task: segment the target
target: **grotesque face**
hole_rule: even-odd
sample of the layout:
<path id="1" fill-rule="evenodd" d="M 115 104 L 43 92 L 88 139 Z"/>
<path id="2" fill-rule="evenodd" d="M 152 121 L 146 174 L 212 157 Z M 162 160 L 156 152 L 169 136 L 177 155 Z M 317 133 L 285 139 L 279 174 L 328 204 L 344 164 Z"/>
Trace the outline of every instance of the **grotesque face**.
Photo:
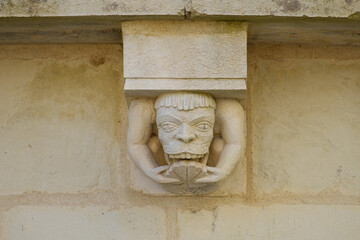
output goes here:
<path id="1" fill-rule="evenodd" d="M 203 162 L 204 158 L 207 157 L 208 150 L 213 137 L 213 128 L 215 120 L 215 108 L 206 106 L 200 107 L 193 107 L 185 109 L 172 106 L 168 107 L 163 106 L 156 109 L 156 122 L 158 129 L 158 137 L 163 147 L 167 161 L 171 163 L 172 162 L 184 160 L 190 160 L 198 162 Z"/>

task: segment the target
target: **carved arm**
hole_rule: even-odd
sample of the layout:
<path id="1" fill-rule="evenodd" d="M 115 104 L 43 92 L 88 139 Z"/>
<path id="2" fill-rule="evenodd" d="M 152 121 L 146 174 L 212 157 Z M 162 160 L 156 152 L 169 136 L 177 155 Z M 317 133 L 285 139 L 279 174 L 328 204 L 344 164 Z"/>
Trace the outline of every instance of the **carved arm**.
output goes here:
<path id="1" fill-rule="evenodd" d="M 151 136 L 152 131 L 152 127 L 155 122 L 155 112 L 153 107 L 154 101 L 150 99 L 143 98 L 141 99 L 133 100 L 130 106 L 128 114 L 129 116 L 129 124 L 127 140 L 127 150 L 130 157 L 139 168 L 150 178 L 159 183 L 174 183 L 179 181 L 176 179 L 168 178 L 162 175 L 161 173 L 166 170 L 169 166 L 162 166 L 158 167 L 154 158 L 153 154 L 147 145 Z"/>
<path id="2" fill-rule="evenodd" d="M 219 121 L 220 126 L 220 130 L 221 136 L 225 143 L 224 147 L 221 153 L 216 167 L 207 167 L 209 175 L 205 177 L 199 179 L 195 182 L 204 183 L 215 183 L 220 181 L 227 177 L 240 159 L 243 153 L 245 146 L 245 116 L 244 111 L 241 105 L 237 100 L 233 99 L 217 99 L 216 102 L 217 107 L 216 112 L 216 121 Z"/>

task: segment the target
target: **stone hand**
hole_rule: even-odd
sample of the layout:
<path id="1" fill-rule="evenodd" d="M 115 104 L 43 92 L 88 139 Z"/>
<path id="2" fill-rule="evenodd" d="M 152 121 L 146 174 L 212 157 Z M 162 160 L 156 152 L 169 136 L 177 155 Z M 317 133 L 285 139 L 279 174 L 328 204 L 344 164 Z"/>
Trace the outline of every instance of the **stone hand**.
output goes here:
<path id="1" fill-rule="evenodd" d="M 226 177 L 226 174 L 224 170 L 223 172 L 223 169 L 215 167 L 206 167 L 208 176 L 203 177 L 196 180 L 195 179 L 195 183 L 216 183 L 222 180 Z"/>
<path id="2" fill-rule="evenodd" d="M 161 184 L 178 184 L 182 182 L 178 179 L 170 178 L 163 175 L 163 174 L 169 167 L 169 165 L 163 165 L 165 166 L 160 166 L 152 169 L 149 173 L 148 176 L 153 180 Z"/>

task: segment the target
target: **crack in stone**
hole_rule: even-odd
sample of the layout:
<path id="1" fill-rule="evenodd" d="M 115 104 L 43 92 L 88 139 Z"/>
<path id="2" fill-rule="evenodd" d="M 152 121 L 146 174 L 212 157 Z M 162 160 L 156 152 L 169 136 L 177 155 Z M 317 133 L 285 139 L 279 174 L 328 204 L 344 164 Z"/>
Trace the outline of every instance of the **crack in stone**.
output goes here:
<path id="1" fill-rule="evenodd" d="M 193 8 L 192 4 L 192 0 L 187 0 L 184 7 L 184 18 L 188 20 L 190 20 L 192 17 L 192 10 Z"/>

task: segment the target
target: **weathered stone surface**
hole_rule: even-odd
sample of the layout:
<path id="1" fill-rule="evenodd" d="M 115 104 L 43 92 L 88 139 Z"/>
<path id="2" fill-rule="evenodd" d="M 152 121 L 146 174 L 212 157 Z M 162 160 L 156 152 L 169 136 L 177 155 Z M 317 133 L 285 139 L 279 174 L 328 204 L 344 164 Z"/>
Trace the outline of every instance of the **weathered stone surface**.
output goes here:
<path id="1" fill-rule="evenodd" d="M 305 239 L 312 240 L 322 239 L 331 240 L 345 239 L 350 240 L 357 240 L 360 233 L 359 225 L 360 223 L 360 206 L 330 206 L 314 205 L 310 206 L 290 205 L 274 205 L 269 207 L 228 206 L 219 207 L 213 211 L 202 210 L 197 212 L 186 211 L 178 213 L 178 228 L 180 232 L 180 239 L 218 240 L 222 239 L 233 240 L 237 239 L 256 240 L 286 240 L 290 239 L 295 240 L 301 240 Z"/>
<path id="2" fill-rule="evenodd" d="M 126 116 L 120 116 L 121 109 L 126 110 L 126 105 L 120 91 L 121 77 L 121 53 L 118 45 L 81 45 L 54 46 L 2 46 L 0 52 L 0 126 L 0 195 L 15 194 L 32 191 L 69 192 L 87 191 L 115 187 L 120 174 L 117 170 L 120 149 L 125 147 L 125 131 L 121 132 L 126 126 Z M 119 143 L 119 134 L 123 137 Z"/>
<path id="3" fill-rule="evenodd" d="M 71 0 L 61 1 L 53 0 L 39 1 L 35 0 L 31 1 L 11 0 L 13 1 L 2 2 L 0 6 L 0 16 L 4 17 L 11 16 L 89 16 L 94 16 L 98 15 L 102 16 L 111 15 L 121 15 L 125 16 L 148 15 L 154 16 L 155 15 L 183 18 L 184 1 L 157 0 L 153 1 L 135 0 L 113 0 L 95 1 Z"/>
<path id="4" fill-rule="evenodd" d="M 94 207 L 79 208 L 61 207 L 17 207 L 5 213 L 0 224 L 4 229 L 0 234 L 0 239 L 15 240 L 28 240 L 41 239 L 62 240 L 66 239 L 77 240 L 101 240 L 124 239 L 146 239 L 151 240 L 166 239 L 166 233 L 165 220 L 166 216 L 164 210 L 153 206 L 149 207 L 135 207 L 119 210 L 110 210 Z"/>
<path id="5" fill-rule="evenodd" d="M 215 1 L 207 0 L 192 0 L 192 8 L 195 12 L 194 16 L 195 18 L 198 12 L 200 18 L 200 16 L 208 15 L 207 16 L 215 15 L 216 16 L 220 15 L 227 16 L 262 16 L 266 15 L 277 16 L 294 16 L 301 17 L 305 16 L 310 17 L 347 17 L 359 11 L 360 7 L 360 2 L 351 0 L 345 1 L 336 1 L 320 0 L 316 1 L 310 0 L 273 0 L 275 1 L 263 0 L 250 1 L 244 0 L 237 1 L 231 0 L 219 0 Z"/>
<path id="6" fill-rule="evenodd" d="M 99 16 L 85 17 L 79 16 L 69 17 L 44 18 L 14 18 L 0 18 L 0 44 L 58 43 L 116 43 L 121 44 L 122 40 L 121 31 L 121 22 L 127 20 L 134 20 L 134 17 L 104 16 Z M 292 44 L 329 45 L 360 46 L 360 42 L 358 38 L 360 31 L 360 25 L 355 13 L 354 18 L 342 19 L 314 18 L 288 18 L 260 17 L 257 19 L 251 16 L 232 17 L 241 21 L 245 21 L 249 23 L 248 36 L 247 43 L 277 43 Z M 221 19 L 218 15 L 215 19 Z M 230 17 L 222 17 L 227 20 Z"/>
<path id="7" fill-rule="evenodd" d="M 122 23 L 123 40 L 124 50 L 124 78 L 155 78 L 159 79 L 166 78 L 203 78 L 207 79 L 218 78 L 222 79 L 227 78 L 232 78 L 239 79 L 246 78 L 247 67 L 246 62 L 247 36 L 246 32 L 248 23 L 234 22 L 196 21 L 130 21 Z"/>
<path id="8" fill-rule="evenodd" d="M 274 1 L 264 0 L 251 1 L 245 0 L 219 0 L 215 1 L 207 0 L 174 0 L 112 0 L 96 1 L 74 0 L 58 1 L 54 0 L 40 1 L 29 1 L 13 0 L 11 1 L 3 1 L 0 6 L 0 16 L 5 17 L 16 16 L 97 16 L 115 15 L 124 17 L 129 16 L 147 17 L 147 18 L 155 16 L 165 18 L 184 18 L 185 12 L 192 12 L 187 17 L 200 17 L 204 18 L 224 16 L 230 17 L 241 16 L 296 16 L 300 17 L 304 16 L 311 17 L 347 17 L 352 15 L 359 11 L 360 5 L 359 1 L 353 0 L 342 1 L 312 0 L 278 0 Z"/>
<path id="9" fill-rule="evenodd" d="M 360 69 L 359 57 L 360 53 L 360 48 L 340 48 L 293 46 L 277 46 L 273 45 L 263 46 L 255 45 L 250 48 L 250 61 L 251 101 L 252 148 L 254 168 L 254 188 L 258 195 L 263 194 L 285 192 L 308 194 L 318 193 L 322 191 L 337 191 L 344 194 L 360 194 L 360 120 L 360 87 L 359 83 Z"/>
<path id="10" fill-rule="evenodd" d="M 281 44 L 322 45 L 355 46 L 359 47 L 360 45 L 359 37 L 360 33 L 360 22 L 357 20 L 349 20 L 351 19 L 335 21 L 325 18 L 321 20 L 308 18 L 306 19 L 288 19 L 272 19 L 261 21 L 251 22 L 249 23 L 248 40 L 249 43 L 272 43 Z"/>

